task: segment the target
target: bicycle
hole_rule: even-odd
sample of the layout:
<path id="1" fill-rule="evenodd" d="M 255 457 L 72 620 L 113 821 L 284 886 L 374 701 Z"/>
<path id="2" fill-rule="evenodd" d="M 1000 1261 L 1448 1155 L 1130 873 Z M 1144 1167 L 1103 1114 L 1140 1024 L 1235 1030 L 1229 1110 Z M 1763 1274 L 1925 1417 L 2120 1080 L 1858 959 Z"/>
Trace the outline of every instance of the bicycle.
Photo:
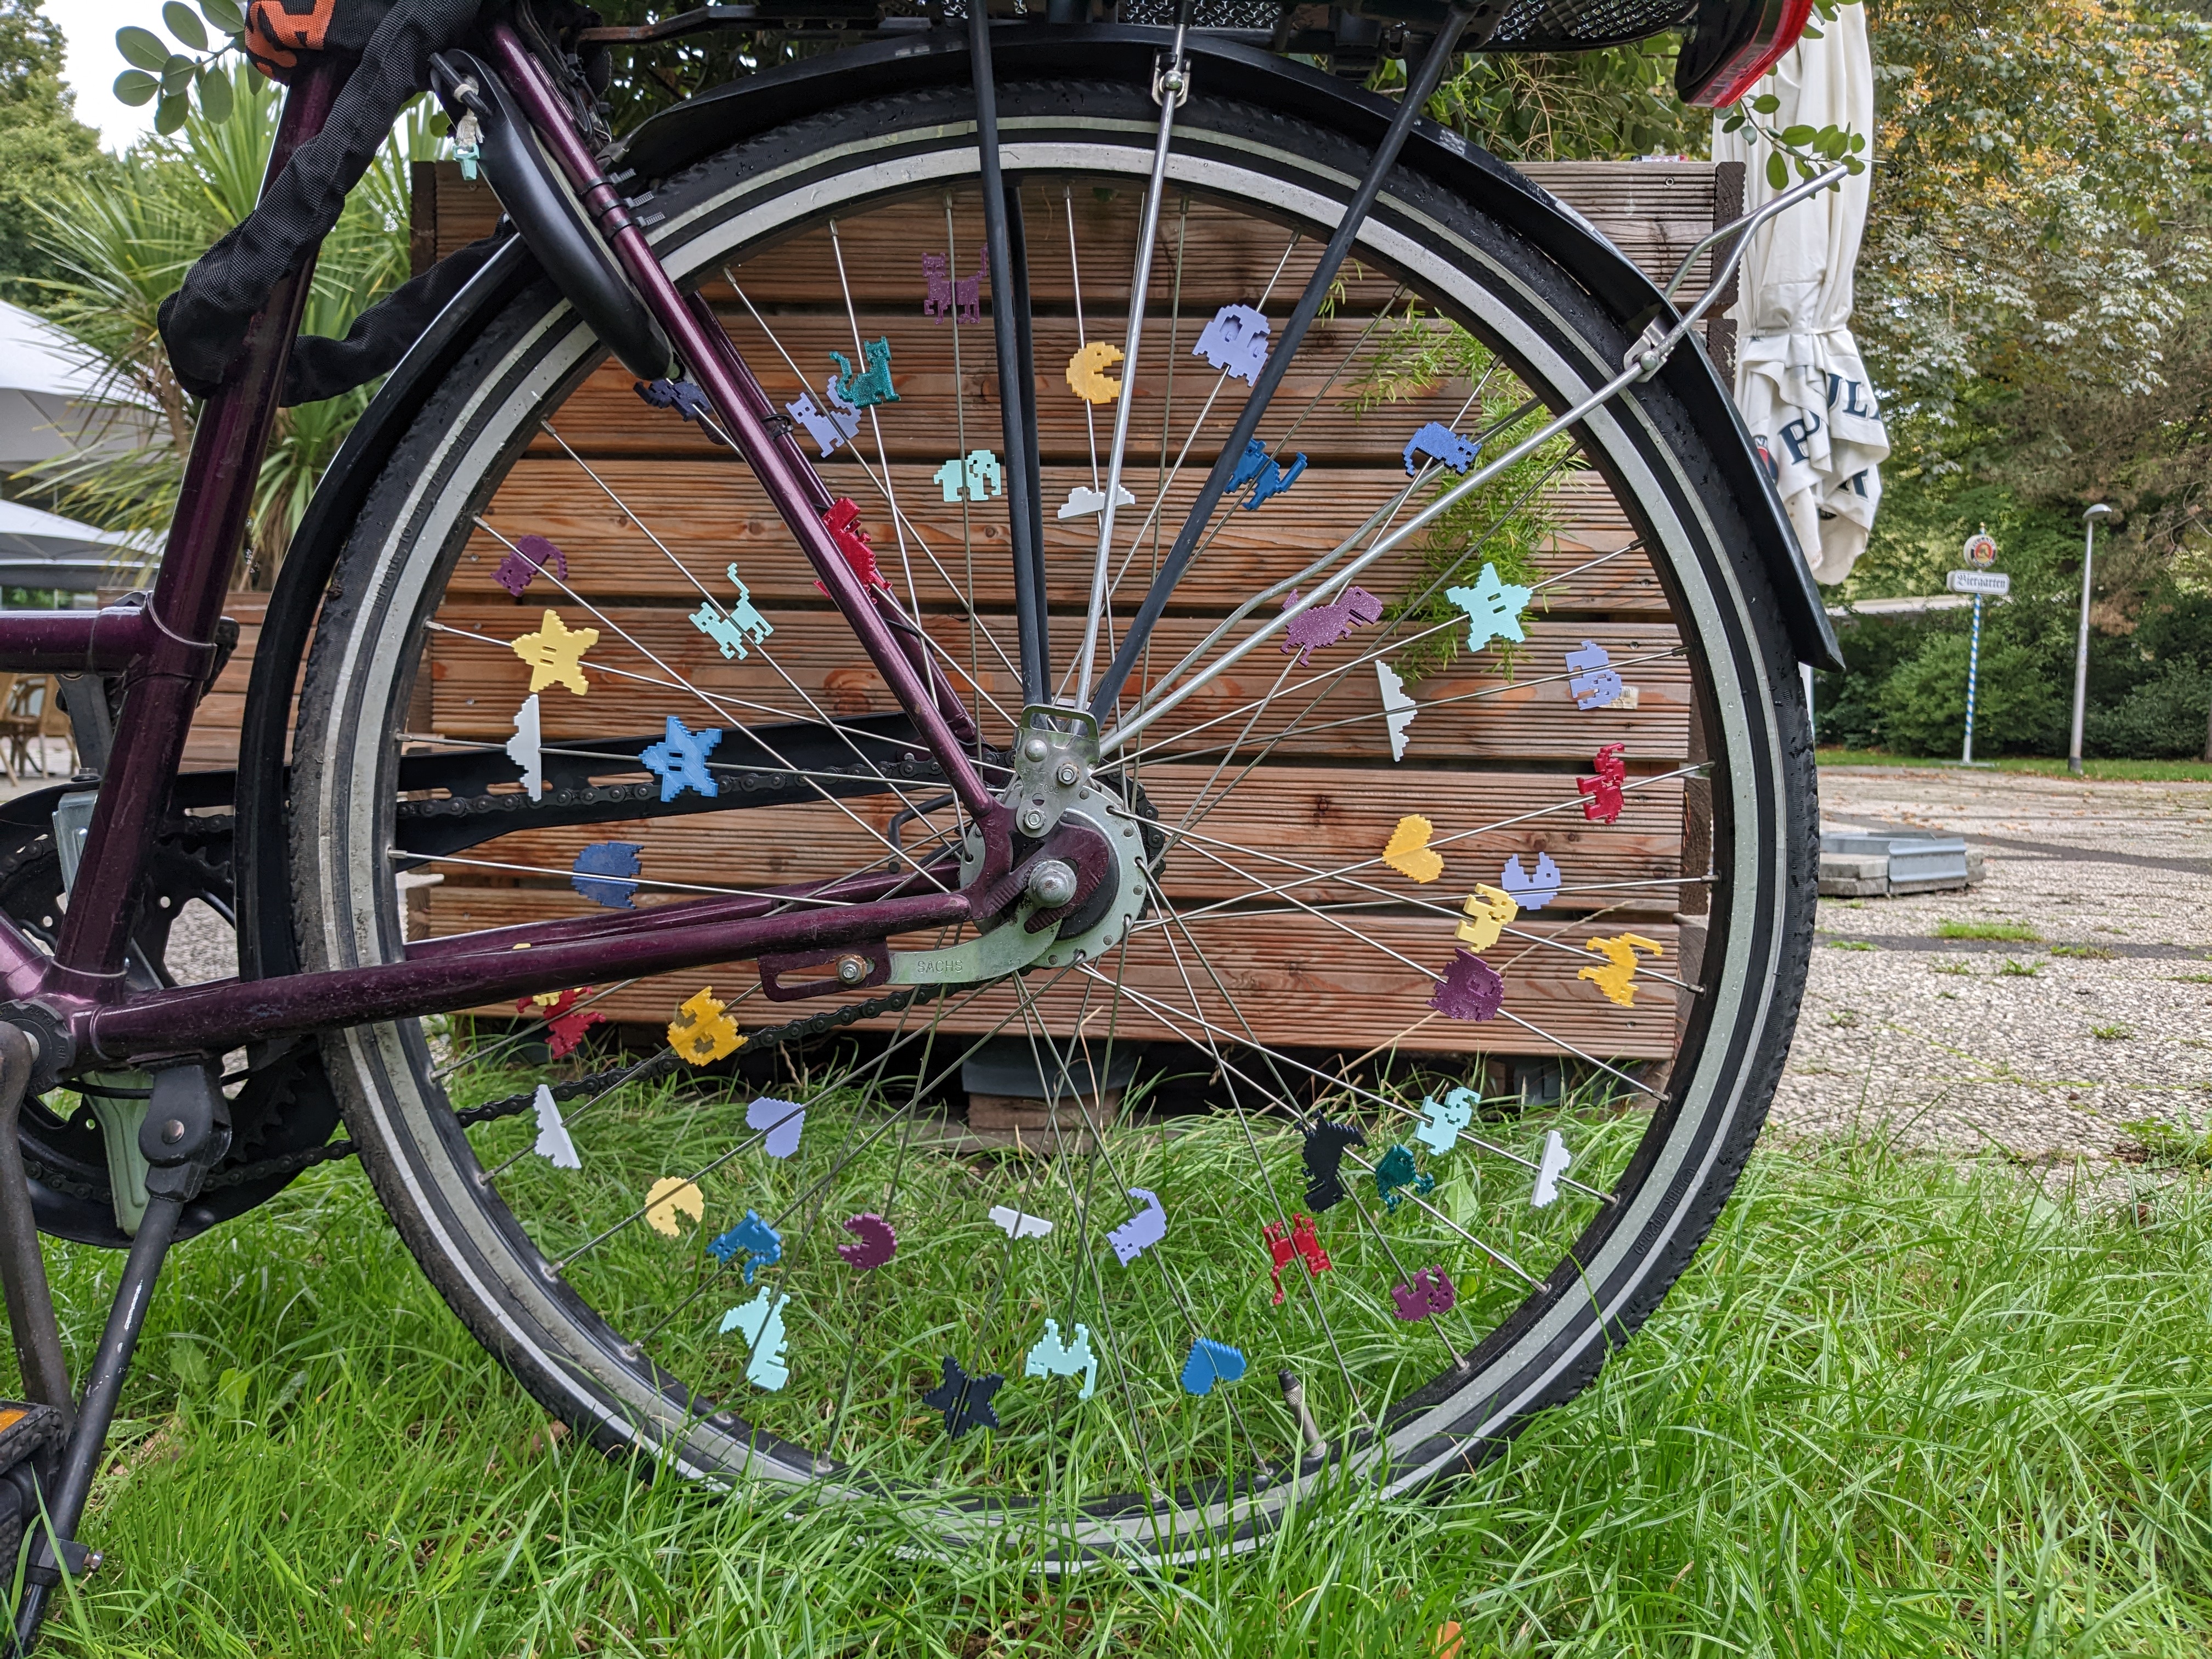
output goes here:
<path id="1" fill-rule="evenodd" d="M 457 1315 L 538 1399 L 599 1445 L 713 1486 L 754 1480 L 877 1511 L 927 1555 L 1009 1534 L 1050 1571 L 1249 1547 L 1309 1492 L 1406 1492 L 1472 1464 L 1587 1382 L 1660 1302 L 1712 1223 L 1757 1135 L 1790 1038 L 1811 939 L 1814 783 L 1796 667 L 1836 648 L 1765 475 L 1692 332 L 1726 275 L 1686 311 L 1655 289 L 1583 221 L 1417 114 L 1459 52 L 1608 43 L 1695 20 L 1685 91 L 1724 103 L 1796 40 L 1805 4 L 1403 8 L 1409 90 L 1395 106 L 1281 54 L 1320 49 L 1355 68 L 1376 32 L 1358 16 L 1310 40 L 1289 10 L 1107 22 L 866 16 L 879 38 L 679 104 L 617 144 L 595 116 L 604 54 L 731 22 L 719 8 L 630 30 L 520 6 L 479 20 L 416 0 L 392 10 L 511 228 L 428 275 L 347 345 L 292 342 L 324 196 L 416 87 L 409 50 L 295 67 L 258 230 L 205 265 L 177 360 L 208 395 L 155 588 L 99 612 L 0 615 L 0 668 L 61 673 L 96 779 L 14 803 L 0 874 L 0 1253 L 30 1404 L 9 1433 L 29 1556 L 18 1634 L 32 1641 L 49 1590 L 92 1559 L 74 1536 L 155 1280 L 171 1244 L 266 1200 L 307 1166 L 357 1151 L 396 1226 Z M 392 369 L 322 485 L 268 605 L 234 775 L 179 770 L 194 705 L 236 636 L 221 617 L 259 451 L 280 402 Z M 1501 1048 L 1572 1056 L 1581 1083 L 1548 1104 L 1312 1056 L 1247 1018 L 1257 981 L 1207 937 L 1344 955 L 1405 1003 L 1376 1048 L 1455 1060 Z M 640 980 L 750 962 L 756 988 L 684 998 L 664 1052 L 538 1083 Z M 131 1252 L 82 1401 L 72 1401 L 34 1229 Z M 398 878 L 447 867 L 574 890 L 576 915 L 411 935 Z M 941 1109 L 946 1079 L 1008 1030 L 1048 1103 L 1042 1144 L 999 1151 Z M 689 540 L 637 512 L 618 441 L 724 459 L 730 492 Z M 237 978 L 170 984 L 168 930 L 194 899 L 236 921 Z M 1356 859 L 1284 844 L 1290 786 L 1373 829 Z M 730 873 L 675 881 L 606 825 L 665 823 Z M 1619 520 L 1610 545 L 1570 548 L 1531 505 L 1571 487 Z M 757 1070 L 730 1099 L 649 1091 L 734 1054 Z M 512 1000 L 531 1024 L 491 1038 L 441 1021 Z M 855 237 L 915 255 L 851 278 L 842 250 Z M 1196 1081 L 1127 1066 L 1142 1044 L 1198 1061 Z M 1617 657 L 1599 642 L 1620 609 L 1657 642 Z M 1729 245 L 1836 175 L 1821 173 L 1713 240 Z M 1545 761 L 1510 775 L 1480 766 L 1535 731 Z M 594 559 L 646 607 L 585 592 Z M 1407 382 L 1390 365 L 1441 350 L 1451 369 Z M 561 541 L 521 530 L 528 512 L 570 514 Z M 1426 893 L 1486 860 L 1465 902 Z M 951 419 L 900 434 L 902 402 Z"/>

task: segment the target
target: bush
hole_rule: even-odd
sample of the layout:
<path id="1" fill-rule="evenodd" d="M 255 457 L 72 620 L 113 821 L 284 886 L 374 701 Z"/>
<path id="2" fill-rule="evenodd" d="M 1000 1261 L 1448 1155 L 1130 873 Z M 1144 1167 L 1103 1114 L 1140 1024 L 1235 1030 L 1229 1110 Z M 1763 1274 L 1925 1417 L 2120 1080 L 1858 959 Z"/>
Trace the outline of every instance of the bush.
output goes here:
<path id="1" fill-rule="evenodd" d="M 2066 744 L 2071 688 L 2059 684 L 2046 669 L 2042 654 L 2022 645 L 1992 641 L 1985 632 L 1978 678 L 1976 708 L 1976 749 L 1983 753 L 2052 751 L 2051 745 Z M 1929 638 L 1922 649 L 1899 664 L 1883 682 L 1878 695 L 1882 742 L 1893 752 L 1916 757 L 1958 752 L 1963 740 L 1969 640 L 1960 634 L 1947 633 Z"/>
<path id="2" fill-rule="evenodd" d="M 2164 665 L 2160 672 L 2135 687 L 2115 705 L 2089 709 L 2085 722 L 2084 751 L 2094 756 L 2142 758 L 2196 758 L 2207 752 L 2209 717 L 2212 717 L 2212 672 L 2185 661 Z"/>

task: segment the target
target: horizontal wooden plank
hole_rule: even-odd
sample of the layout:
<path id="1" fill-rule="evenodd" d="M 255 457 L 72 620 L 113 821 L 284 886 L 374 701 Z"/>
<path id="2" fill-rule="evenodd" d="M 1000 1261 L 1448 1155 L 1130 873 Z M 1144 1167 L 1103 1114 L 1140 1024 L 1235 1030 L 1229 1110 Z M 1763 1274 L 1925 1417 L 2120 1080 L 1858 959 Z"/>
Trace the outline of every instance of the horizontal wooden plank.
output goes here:
<path id="1" fill-rule="evenodd" d="M 1471 386 L 1464 379 L 1446 379 L 1366 414 L 1352 399 L 1376 349 L 1363 319 L 1342 318 L 1316 325 L 1284 380 L 1259 434 L 1272 451 L 1308 454 L 1310 465 L 1371 465 L 1399 459 L 1411 434 L 1431 420 L 1460 427 Z M 919 318 L 863 313 L 858 328 L 866 341 L 889 340 L 895 401 L 877 405 L 859 429 L 860 453 L 873 461 L 879 443 L 894 459 L 929 463 L 978 446 L 1004 450 L 996 369 L 987 331 L 941 328 Z M 1186 325 L 1178 341 L 1162 330 L 1149 331 L 1140 354 L 1130 422 L 1132 454 L 1158 459 L 1164 439 L 1170 458 L 1189 444 L 1193 459 L 1208 465 L 1240 414 L 1246 389 L 1193 352 L 1203 318 Z M 635 379 L 610 361 L 589 376 L 551 420 L 561 438 L 586 455 L 710 455 L 715 446 L 697 427 L 669 410 L 647 410 L 636 394 Z M 745 313 L 723 315 L 731 336 L 778 407 L 789 406 L 805 392 L 821 408 L 836 350 L 854 362 L 854 325 L 842 316 L 787 315 L 773 317 L 774 340 Z M 1090 404 L 1069 388 L 1066 369 L 1079 344 L 1073 319 L 1044 317 L 1036 322 L 1035 400 L 1041 458 L 1048 465 L 1087 464 L 1094 445 L 1102 456 L 1110 441 L 1115 406 Z M 825 474 L 856 467 L 848 450 L 823 465 Z M 532 453 L 559 453 L 555 440 L 543 435 L 532 441 Z M 1118 337 L 1119 324 L 1107 319 L 1091 333 Z"/>
<path id="2" fill-rule="evenodd" d="M 1666 623 L 1552 623 L 1531 621 L 1510 680 L 1495 649 L 1483 651 L 1419 682 L 1409 752 L 1415 760 L 1587 759 L 1601 744 L 1623 742 L 1638 763 L 1667 762 L 1686 754 L 1690 684 L 1674 629 Z M 597 696 L 550 688 L 540 699 L 547 741 L 640 727 L 674 714 L 695 727 L 721 718 L 749 723 L 896 712 L 896 702 L 835 611 L 787 610 L 770 618 L 776 632 L 744 661 L 726 661 L 680 607 L 609 607 L 596 619 L 578 605 L 553 606 L 569 629 L 595 626 L 606 635 L 583 659 Z M 1276 690 L 1288 664 L 1281 650 L 1262 646 L 1200 690 L 1164 721 L 1158 740 L 1191 732 L 1187 748 L 1211 752 L 1231 739 L 1255 744 L 1282 732 L 1284 754 L 1352 755 L 1387 767 L 1389 749 L 1373 669 L 1328 677 L 1328 651 Z M 534 629 L 544 611 L 453 604 L 440 613 L 447 632 L 434 636 L 432 720 L 437 735 L 505 741 L 531 673 L 506 642 Z M 1565 653 L 1589 641 L 1605 647 L 1638 696 L 1635 708 L 1577 708 L 1565 678 Z M 1154 632 L 1152 658 L 1160 672 L 1198 643 L 1208 626 L 1202 620 L 1167 617 Z M 1000 710 L 1019 702 L 1016 677 L 983 648 L 966 670 Z M 924 625 L 953 661 L 971 663 L 964 618 L 932 615 Z M 1054 617 L 1054 659 L 1065 665 L 1080 644 L 1080 617 Z M 1265 698 L 1270 706 L 1247 730 L 1244 708 Z M 739 700 L 718 711 L 699 692 Z M 1297 689 L 1301 679 L 1324 683 L 1318 694 Z M 992 636 L 1012 637 L 1002 618 Z"/>
<path id="3" fill-rule="evenodd" d="M 546 536 L 563 550 L 569 587 L 586 597 L 696 599 L 696 582 L 726 594 L 727 566 L 735 562 L 757 605 L 814 599 L 813 573 L 750 471 L 727 457 L 690 462 L 608 460 L 592 467 L 605 489 L 568 458 L 532 458 L 520 460 L 484 515 L 494 533 L 477 531 L 448 589 L 450 595 L 505 599 L 496 574 L 512 542 L 526 535 Z M 1401 465 L 1363 471 L 1309 472 L 1291 492 L 1253 511 L 1230 510 L 1176 592 L 1175 610 L 1224 612 L 1351 538 L 1408 483 Z M 956 605 L 963 592 L 982 610 L 1009 609 L 1014 597 L 1005 500 L 949 503 L 925 465 L 893 466 L 892 484 L 909 532 L 915 594 L 925 609 Z M 1626 514 L 1600 479 L 1579 473 L 1563 476 L 1538 511 L 1557 532 L 1534 562 L 1548 574 L 1565 573 L 1632 542 Z M 1544 591 L 1543 604 L 1552 611 L 1663 614 L 1668 602 L 1641 550 L 1600 564 Z M 1097 516 L 1060 521 L 1047 511 L 1044 538 L 1055 605 L 1084 605 L 1097 542 Z M 1116 546 L 1141 550 L 1116 603 L 1133 611 L 1152 562 L 1144 521 L 1159 499 L 1148 469 L 1136 507 L 1117 514 Z M 900 570 L 890 507 L 870 480 L 847 475 L 887 569 Z M 1369 591 L 1391 599 L 1408 592 L 1421 566 L 1421 550 L 1411 546 L 1386 556 L 1360 578 Z M 1173 537 L 1202 479 L 1186 471 L 1168 488 L 1161 539 Z M 1087 467 L 1046 469 L 1043 496 L 1054 507 L 1092 477 Z M 541 581 L 518 603 L 536 604 L 557 590 Z"/>
<path id="4" fill-rule="evenodd" d="M 1130 1041 L 1187 1041 L 1199 1035 L 1185 973 L 1195 982 L 1197 1011 L 1207 1023 L 1232 1030 L 1246 1021 L 1264 1042 L 1287 1047 L 1366 1048 L 1394 1043 L 1406 1052 L 1545 1054 L 1571 1048 L 1613 1058 L 1657 1058 L 1671 1052 L 1674 1038 L 1674 987 L 1639 976 L 1632 1008 L 1620 1007 L 1575 975 L 1582 964 L 1601 965 L 1596 957 L 1522 941 L 1486 954 L 1506 981 L 1505 1010 L 1540 1029 L 1532 1031 L 1504 1017 L 1483 1023 L 1449 1019 L 1427 1006 L 1434 980 L 1456 948 L 1447 921 L 1386 917 L 1362 923 L 1369 944 L 1312 917 L 1222 918 L 1194 925 L 1205 959 L 1228 990 L 1225 999 L 1190 960 L 1190 942 L 1179 938 L 1180 963 L 1164 928 L 1133 933 L 1125 960 L 1115 951 L 1103 969 L 1170 1011 L 1164 1018 L 1128 998 L 1117 998 L 1116 1035 Z M 706 983 L 726 1000 L 755 990 L 736 1010 L 741 1027 L 769 1024 L 847 997 L 827 998 L 799 1006 L 765 1003 L 750 964 L 727 964 L 635 983 L 594 1004 L 614 1019 L 665 1024 L 682 1000 Z M 548 896 L 522 890 L 440 885 L 428 889 L 428 936 L 520 924 L 553 913 Z M 1085 1003 L 1085 976 L 1072 971 L 1051 986 L 1048 970 L 1029 981 L 1044 1024 L 1057 1035 L 1071 1034 L 1079 1018 L 1102 1031 L 1110 1006 L 1102 986 Z M 1023 1028 L 1015 990 L 1001 987 L 964 1004 L 957 994 L 931 1014 L 948 1033 Z M 1638 921 L 1632 930 L 1662 945 L 1662 972 L 1676 956 L 1674 925 Z M 1536 922 L 1530 930 L 1577 945 L 1589 936 L 1589 925 Z M 1418 973 L 1396 957 L 1429 964 Z M 895 1015 L 875 1022 L 884 1029 L 899 1024 Z M 483 1011 L 512 1015 L 511 1004 Z"/>
<path id="5" fill-rule="evenodd" d="M 1499 883 L 1509 854 L 1533 871 L 1539 853 L 1553 857 L 1567 889 L 1540 914 L 1607 910 L 1670 913 L 1677 908 L 1674 885 L 1615 886 L 1673 877 L 1679 872 L 1682 795 L 1677 779 L 1626 791 L 1622 817 L 1610 826 L 1584 819 L 1571 774 L 1265 766 L 1243 781 L 1216 779 L 1212 769 L 1158 764 L 1142 769 L 1143 790 L 1166 825 L 1182 823 L 1202 788 L 1208 807 L 1187 844 L 1170 848 L 1162 879 L 1176 908 L 1232 900 L 1269 905 L 1377 902 L 1379 894 L 1454 908 L 1476 882 Z M 544 872 L 560 914 L 591 915 L 596 908 L 566 884 L 576 855 L 590 842 L 640 842 L 641 875 L 650 881 L 744 889 L 830 880 L 866 866 L 885 852 L 880 836 L 908 794 L 522 831 L 475 848 L 453 862 L 433 863 L 453 885 L 531 879 L 525 872 Z M 1377 861 L 1399 819 L 1413 812 L 1432 822 L 1445 871 L 1429 884 L 1419 884 Z M 903 844 L 912 846 L 951 823 L 950 813 L 906 828 Z M 1355 865 L 1347 879 L 1312 881 L 1308 874 Z M 638 902 L 685 897 L 682 891 L 644 890 Z M 1267 895 L 1275 886 L 1290 886 L 1291 899 Z M 492 864 L 522 867 L 513 873 L 485 868 Z"/>

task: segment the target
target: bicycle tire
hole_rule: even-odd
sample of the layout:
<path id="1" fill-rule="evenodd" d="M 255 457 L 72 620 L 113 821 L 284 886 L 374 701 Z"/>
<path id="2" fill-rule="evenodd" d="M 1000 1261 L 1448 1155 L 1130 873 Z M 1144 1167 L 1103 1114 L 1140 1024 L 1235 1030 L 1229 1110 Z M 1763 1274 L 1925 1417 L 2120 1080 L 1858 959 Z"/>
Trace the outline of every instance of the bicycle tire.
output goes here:
<path id="1" fill-rule="evenodd" d="M 1224 1486 L 1187 1486 L 1160 1498 L 1111 1498 L 1057 1516 L 1037 1553 L 1055 1569 L 1102 1558 L 1170 1562 L 1262 1537 L 1298 1493 L 1332 1469 L 1357 1471 L 1386 1492 L 1405 1492 L 1479 1462 L 1537 1412 L 1571 1398 L 1660 1304 L 1717 1217 L 1758 1135 L 1788 1047 L 1810 950 L 1816 860 L 1810 735 L 1777 603 L 1705 442 L 1662 382 L 1636 386 L 1583 423 L 1583 450 L 1636 516 L 1673 605 L 1712 752 L 1715 882 L 1702 995 L 1682 1036 L 1667 1093 L 1598 1212 L 1533 1292 L 1457 1367 L 1393 1399 L 1381 1430 Z M 358 519 L 322 613 L 301 692 L 292 794 L 294 878 L 304 962 L 317 969 L 387 960 L 404 946 L 400 908 L 383 863 L 393 826 L 392 766 L 422 637 L 478 511 L 535 432 L 534 421 L 582 380 L 601 355 L 555 295 L 539 284 L 494 319 L 414 421 Z M 916 1496 L 751 1424 L 725 1401 L 698 1401 L 569 1288 L 494 1191 L 438 1080 L 422 1031 L 412 1024 L 358 1028 L 325 1039 L 325 1059 L 373 1182 L 409 1247 L 462 1321 L 542 1403 L 597 1443 L 714 1485 L 741 1477 L 807 1487 L 820 1498 L 874 1505 L 954 1544 L 1029 1510 Z M 959 94 L 933 94 L 830 109 L 747 140 L 664 185 L 657 246 L 680 283 L 836 212 L 917 187 L 973 184 L 972 120 Z M 1613 374 L 1630 342 L 1574 281 L 1473 201 L 1402 173 L 1391 179 L 1354 255 L 1418 278 L 1423 289 L 1559 408 Z M 1289 224 L 1327 226 L 1364 159 L 1293 112 L 1208 98 L 1201 88 L 1178 118 L 1178 183 Z M 1000 86 L 1009 170 L 1047 166 L 1141 185 L 1155 116 L 1138 88 L 1058 81 Z"/>

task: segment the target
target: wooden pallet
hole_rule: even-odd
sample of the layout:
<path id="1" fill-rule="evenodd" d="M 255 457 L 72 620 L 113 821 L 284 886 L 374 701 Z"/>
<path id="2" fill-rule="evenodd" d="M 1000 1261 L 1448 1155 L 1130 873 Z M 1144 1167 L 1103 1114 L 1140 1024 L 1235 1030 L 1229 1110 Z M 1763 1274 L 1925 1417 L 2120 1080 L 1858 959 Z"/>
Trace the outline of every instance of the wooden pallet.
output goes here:
<path id="1" fill-rule="evenodd" d="M 504 743 L 528 674 L 507 645 L 551 606 L 568 622 L 629 633 L 678 680 L 758 706 L 848 717 L 895 708 L 749 473 L 688 424 L 641 405 L 627 375 L 607 365 L 572 393 L 489 504 L 441 609 L 410 723 L 447 740 Z M 1211 913 L 1191 925 L 1234 1006 L 1206 981 L 1197 998 L 1206 1020 L 1290 1046 L 1656 1058 L 1672 1052 L 1679 1012 L 1672 984 L 1646 974 L 1626 1009 L 1576 977 L 1593 933 L 1632 931 L 1664 945 L 1670 973 L 1704 894 L 1657 884 L 1706 856 L 1703 789 L 1670 777 L 1633 791 L 1617 825 L 1558 810 L 1448 846 L 1445 877 L 1414 894 L 1378 866 L 1300 890 L 1312 902 L 1363 902 L 1387 887 L 1400 907 L 1360 920 L 1379 951 L 1313 915 Z M 1592 477 L 1567 472 L 1544 492 L 1552 531 L 1535 562 L 1555 576 L 1510 665 L 1484 650 L 1422 680 L 1412 753 L 1397 766 L 1380 743 L 1376 678 L 1364 669 L 1336 684 L 1261 775 L 1208 818 L 1208 834 L 1281 857 L 1283 875 L 1373 860 L 1401 812 L 1424 812 L 1446 834 L 1560 805 L 1601 743 L 1626 743 L 1637 774 L 1666 775 L 1696 750 L 1688 680 L 1663 591 L 1640 552 L 1579 568 L 1630 541 L 1626 517 Z M 779 404 L 820 385 L 777 353 L 827 372 L 829 351 L 889 337 L 898 395 L 857 448 L 885 471 L 912 527 L 902 545 L 854 447 L 821 464 L 830 489 L 860 501 L 885 568 L 949 656 L 969 649 L 958 588 L 1011 638 L 1012 586 L 1002 512 L 945 502 L 933 476 L 949 455 L 1001 444 L 990 332 L 922 321 L 919 251 L 945 245 L 945 209 L 933 200 L 799 234 L 702 290 Z M 1110 433 L 1111 405 L 1086 416 L 1058 374 L 1078 340 L 1066 240 L 1097 252 L 1084 271 L 1085 333 L 1115 335 L 1136 203 L 1127 192 L 1079 191 L 1030 202 L 1039 417 L 1055 662 L 1076 648 L 1096 523 L 1051 516 Z M 1453 419 L 1468 392 L 1462 382 L 1361 414 L 1334 396 L 1302 420 L 1289 445 L 1310 462 L 1296 492 L 1256 514 L 1232 512 L 1155 634 L 1154 663 L 1170 663 L 1297 551 L 1334 545 L 1372 506 L 1415 425 Z M 520 832 L 472 851 L 477 860 L 563 872 L 587 841 L 635 840 L 652 878 L 727 887 L 805 881 L 854 868 L 900 803 L 887 794 L 850 803 Z M 1269 309 L 1281 314 L 1312 257 L 1270 228 L 1201 205 L 1164 216 L 1159 259 L 1183 282 L 1182 323 L 1150 331 L 1133 417 L 1139 517 L 1155 505 L 1162 432 L 1186 432 L 1216 377 L 1188 355 L 1197 326 L 1219 303 L 1250 301 L 1279 268 Z M 1733 206 L 1728 169 L 1680 162 L 1530 169 L 1660 277 Z M 1487 957 L 1507 975 L 1506 1019 L 1462 1024 L 1429 1009 L 1430 981 L 1453 945 L 1450 911 L 1476 880 L 1496 882 L 1504 857 L 1550 852 L 1575 885 Z M 417 921 L 438 934 L 592 911 L 563 879 L 448 864 Z M 547 743 L 711 718 L 656 672 L 540 696 Z M 1357 272 L 1283 391 L 1299 405 L 1357 353 L 1396 288 L 1382 272 Z M 495 209 L 449 164 L 416 164 L 414 234 L 418 265 L 483 234 Z M 733 564 L 775 630 L 766 650 L 729 662 L 689 619 L 701 585 L 722 594 Z M 1149 799 L 1172 822 L 1212 775 L 1226 720 L 1158 753 L 1142 773 Z M 732 997 L 755 985 L 750 967 L 735 964 L 625 987 L 599 1005 L 613 1018 L 659 1024 L 702 981 Z M 1602 643 L 1637 693 L 1632 708 L 1576 711 L 1559 665 L 1583 641 Z M 1127 982 L 1188 1011 L 1193 962 L 1156 928 L 1131 938 Z M 493 580 L 507 538 L 549 536 L 568 556 L 570 595 L 542 580 L 517 600 Z M 1188 721 L 1228 716 L 1273 684 L 1286 659 L 1263 648 L 1187 705 Z M 1180 913 L 1226 903 L 1251 885 L 1198 857 L 1173 857 L 1165 889 Z M 213 758 L 236 721 L 228 681 L 242 678 L 245 647 L 194 730 L 195 755 Z M 1016 1014 L 1011 989 L 940 1009 L 947 1030 L 987 1031 Z M 1042 996 L 1037 1017 L 1062 1032 L 1099 1012 L 1073 978 Z M 1189 1038 L 1196 1026 L 1123 1007 L 1121 1036 Z M 1419 564 L 1407 550 L 1362 577 L 1380 595 L 1405 593 Z M 1196 431 L 1192 456 L 1210 459 L 1242 399 L 1224 395 Z M 1197 487 L 1189 470 L 1158 500 L 1164 541 Z M 1018 699 L 1011 666 L 991 663 L 975 674 L 985 698 Z M 981 214 L 955 196 L 955 236 L 973 258 Z M 770 1017 L 756 989 L 740 1018 Z"/>

